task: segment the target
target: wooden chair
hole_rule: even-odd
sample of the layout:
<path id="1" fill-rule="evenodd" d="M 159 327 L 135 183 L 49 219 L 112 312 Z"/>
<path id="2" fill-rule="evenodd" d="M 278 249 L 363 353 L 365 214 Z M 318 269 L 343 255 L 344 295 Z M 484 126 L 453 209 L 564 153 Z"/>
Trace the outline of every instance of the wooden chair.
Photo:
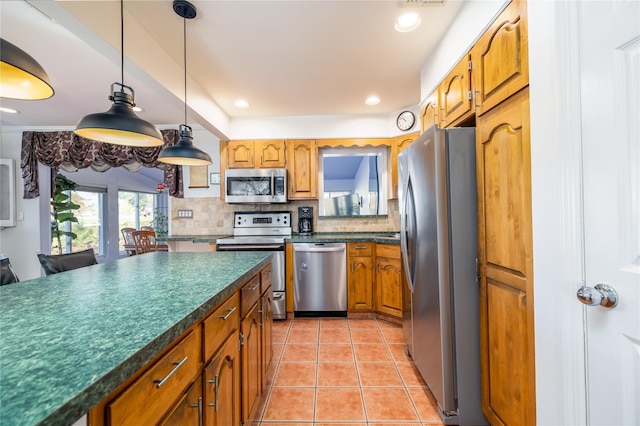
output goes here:
<path id="1" fill-rule="evenodd" d="M 150 252 L 154 251 L 158 251 L 158 245 L 156 240 L 156 236 L 155 232 L 151 231 L 141 230 L 136 231 L 132 231 L 131 234 L 134 240 L 136 250 L 136 254 L 141 254 Z"/>
<path id="2" fill-rule="evenodd" d="M 136 249 L 135 242 L 131 233 L 137 229 L 130 227 L 125 227 L 121 229 L 124 242 L 124 246 L 127 256 L 131 256 L 136 254 Z"/>

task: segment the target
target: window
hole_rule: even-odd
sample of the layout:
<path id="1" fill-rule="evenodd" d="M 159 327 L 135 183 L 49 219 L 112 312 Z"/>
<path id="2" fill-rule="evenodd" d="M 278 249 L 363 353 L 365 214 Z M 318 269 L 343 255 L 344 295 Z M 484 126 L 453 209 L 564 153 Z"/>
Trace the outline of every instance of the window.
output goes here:
<path id="1" fill-rule="evenodd" d="M 123 191 L 119 191 L 118 196 L 118 210 L 119 214 L 118 221 L 120 229 L 127 227 L 138 229 L 143 226 L 153 226 L 154 220 L 154 210 L 155 194 L 133 192 Z M 124 241 L 121 234 L 119 237 L 119 247 L 120 251 L 124 251 Z"/>
<path id="2" fill-rule="evenodd" d="M 79 208 L 72 211 L 73 215 L 77 220 L 77 222 L 65 221 L 59 225 L 63 227 L 62 231 L 76 233 L 76 237 L 72 239 L 68 236 L 62 236 L 60 239 L 54 238 L 51 243 L 51 253 L 67 253 L 80 251 L 92 248 L 97 255 L 104 253 L 106 246 L 103 227 L 103 218 L 107 215 L 105 214 L 104 191 L 99 189 L 85 188 L 79 190 L 66 192 L 71 198 L 71 202 L 79 206 Z"/>

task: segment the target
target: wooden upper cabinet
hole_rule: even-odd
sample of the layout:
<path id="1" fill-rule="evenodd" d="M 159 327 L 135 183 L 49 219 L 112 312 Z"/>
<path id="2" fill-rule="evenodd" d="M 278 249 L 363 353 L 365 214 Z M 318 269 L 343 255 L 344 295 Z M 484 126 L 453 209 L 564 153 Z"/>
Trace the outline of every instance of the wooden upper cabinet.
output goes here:
<path id="1" fill-rule="evenodd" d="M 474 113 L 471 91 L 471 76 L 470 55 L 466 54 L 458 63 L 439 86 L 439 99 L 438 101 L 441 113 L 440 121 L 440 127 L 448 127 L 454 125 L 467 118 Z"/>
<path id="2" fill-rule="evenodd" d="M 421 122 L 421 131 L 423 132 L 435 124 L 440 125 L 440 113 L 438 103 L 438 91 L 436 90 L 428 97 L 426 102 L 421 108 L 421 114 L 420 118 Z"/>
<path id="3" fill-rule="evenodd" d="M 317 189 L 318 175 L 318 149 L 316 140 L 291 140 L 286 142 L 287 152 L 287 160 L 286 160 L 288 175 L 288 198 L 293 200 L 300 199 L 317 199 L 318 195 Z"/>
<path id="4" fill-rule="evenodd" d="M 418 137 L 420 133 L 416 132 L 415 133 L 403 135 L 397 137 L 393 139 L 393 143 L 391 149 L 390 167 L 389 168 L 391 175 L 389 181 L 391 186 L 389 194 L 390 199 L 398 199 L 398 154 L 403 151 L 406 147 Z"/>
<path id="5" fill-rule="evenodd" d="M 481 115 L 529 84 L 529 79 L 527 14 L 525 1 L 513 0 L 491 25 L 474 46 L 471 50 L 476 109 L 477 115 Z"/>
<path id="6" fill-rule="evenodd" d="M 254 168 L 255 146 L 254 141 L 229 141 L 227 145 L 228 160 L 227 165 L 230 168 Z"/>
<path id="7" fill-rule="evenodd" d="M 257 168 L 284 168 L 286 164 L 285 140 L 260 140 L 255 142 L 255 163 Z"/>

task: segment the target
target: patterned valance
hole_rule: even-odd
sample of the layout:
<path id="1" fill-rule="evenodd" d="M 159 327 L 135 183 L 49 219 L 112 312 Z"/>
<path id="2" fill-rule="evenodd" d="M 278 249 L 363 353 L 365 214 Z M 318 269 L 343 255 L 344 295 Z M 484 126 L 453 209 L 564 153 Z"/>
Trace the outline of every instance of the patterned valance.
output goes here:
<path id="1" fill-rule="evenodd" d="M 170 195 L 179 198 L 184 197 L 182 166 L 161 163 L 157 159 L 163 147 L 137 147 L 123 146 L 99 142 L 79 137 L 73 131 L 39 132 L 29 131 L 23 133 L 22 140 L 21 163 L 25 199 L 35 198 L 39 196 L 38 175 L 38 162 L 52 168 L 52 176 L 55 176 L 59 168 L 69 172 L 89 167 L 99 172 L 103 172 L 112 167 L 124 167 L 131 171 L 136 171 L 142 167 L 164 169 L 164 185 Z M 171 146 L 177 143 L 179 136 L 178 130 L 173 129 L 161 131 L 164 141 L 164 146 Z"/>

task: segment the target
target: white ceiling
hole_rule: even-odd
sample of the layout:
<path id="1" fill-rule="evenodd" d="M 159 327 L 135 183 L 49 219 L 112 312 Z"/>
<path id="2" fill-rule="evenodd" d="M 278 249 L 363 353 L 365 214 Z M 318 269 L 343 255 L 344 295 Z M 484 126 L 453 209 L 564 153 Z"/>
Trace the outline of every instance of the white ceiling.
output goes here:
<path id="1" fill-rule="evenodd" d="M 318 1 L 227 1 L 193 0 L 199 16 L 187 21 L 188 123 L 197 123 L 219 134 L 229 120 L 236 118 L 282 116 L 389 114 L 400 109 L 414 107 L 420 102 L 420 69 L 461 6 L 463 0 L 449 0 L 443 4 L 407 7 L 395 0 Z M 104 1 L 2 0 L 0 4 L 0 36 L 26 51 L 38 61 L 47 72 L 56 92 L 52 99 L 40 101 L 0 100 L 1 105 L 21 110 L 20 114 L 1 114 L 1 126 L 74 126 L 83 115 L 108 110 L 110 84 L 120 81 L 120 3 L 114 0 Z M 134 88 L 136 103 L 145 110 L 139 115 L 159 126 L 182 124 L 184 112 L 183 20 L 172 11 L 172 0 L 125 0 L 125 82 Z M 423 22 L 415 32 L 401 33 L 394 31 L 395 18 L 410 8 L 420 13 Z M 365 97 L 374 94 L 381 98 L 381 103 L 374 107 L 364 105 Z M 251 105 L 248 109 L 237 109 L 232 103 L 239 98 L 245 98 Z"/>

